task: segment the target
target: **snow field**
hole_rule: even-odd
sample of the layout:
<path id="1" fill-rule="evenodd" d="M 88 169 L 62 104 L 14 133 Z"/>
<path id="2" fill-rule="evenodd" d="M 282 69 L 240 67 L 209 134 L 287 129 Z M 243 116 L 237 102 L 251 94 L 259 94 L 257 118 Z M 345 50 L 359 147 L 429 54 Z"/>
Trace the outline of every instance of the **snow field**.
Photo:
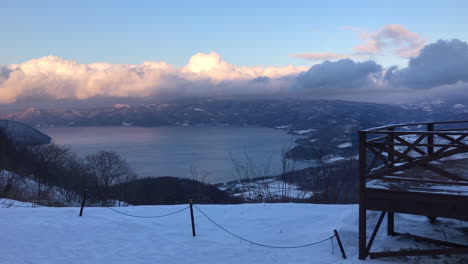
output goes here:
<path id="1" fill-rule="evenodd" d="M 260 247 L 231 236 L 210 222 L 194 207 L 197 237 L 191 235 L 190 210 L 185 210 L 177 214 L 162 218 L 152 219 L 133 218 L 118 214 L 106 208 L 85 208 L 83 217 L 78 216 L 79 208 L 0 208 L 0 221 L 2 228 L 0 239 L 0 263 L 132 263 L 136 264 L 143 263 L 281 263 L 364 263 L 357 259 L 357 247 L 358 205 L 276 204 L 243 204 L 241 205 L 197 205 L 201 210 L 223 227 L 236 234 L 259 243 L 281 246 L 293 246 L 315 242 L 333 236 L 333 228 L 338 230 L 348 256 L 347 260 L 343 260 L 335 239 L 334 243 L 335 249 L 333 255 L 331 241 L 309 247 L 297 249 L 276 249 Z M 412 233 L 462 243 L 466 243 L 468 224 L 463 222 L 445 219 L 432 226 L 424 217 L 396 214 L 396 231 Z M 431 246 L 401 237 L 387 237 L 385 233 L 386 227 L 384 223 L 374 243 L 374 250 L 392 249 L 396 250 L 402 247 L 416 246 L 423 248 Z M 167 214 L 187 207 L 187 205 L 176 205 L 172 206 L 140 206 L 115 208 L 120 211 L 143 216 Z M 365 263 L 441 263 L 441 257 L 418 257 L 371 260 L 367 259 Z M 377 211 L 369 214 L 369 236 L 378 216 Z M 463 255 L 442 258 L 449 263 L 463 263 Z"/>

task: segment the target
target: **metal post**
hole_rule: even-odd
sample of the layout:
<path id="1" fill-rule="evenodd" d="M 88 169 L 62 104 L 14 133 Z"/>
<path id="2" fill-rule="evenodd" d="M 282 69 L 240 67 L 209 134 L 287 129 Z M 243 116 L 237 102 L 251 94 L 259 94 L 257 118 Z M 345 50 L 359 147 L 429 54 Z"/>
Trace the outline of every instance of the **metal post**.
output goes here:
<path id="1" fill-rule="evenodd" d="M 366 246 L 366 217 L 365 194 L 366 183 L 367 169 L 367 160 L 366 153 L 367 149 L 366 142 L 367 144 L 366 137 L 366 133 L 363 131 L 359 131 L 359 168 L 360 172 L 359 177 L 359 259 L 363 260 L 367 257 Z"/>
<path id="2" fill-rule="evenodd" d="M 342 254 L 343 259 L 346 259 L 347 257 L 345 252 L 340 238 L 338 233 L 336 229 L 335 228 L 334 233 L 336 238 Z"/>
<path id="3" fill-rule="evenodd" d="M 194 237 L 196 236 L 195 225 L 194 217 L 193 208 L 193 202 L 191 198 L 189 201 L 190 208 L 191 222 L 192 229 L 192 233 Z"/>
<path id="4" fill-rule="evenodd" d="M 89 190 L 85 189 L 84 191 L 83 198 L 82 202 L 79 216 L 82 216 L 84 207 L 85 205 L 86 198 L 87 196 L 87 191 Z"/>

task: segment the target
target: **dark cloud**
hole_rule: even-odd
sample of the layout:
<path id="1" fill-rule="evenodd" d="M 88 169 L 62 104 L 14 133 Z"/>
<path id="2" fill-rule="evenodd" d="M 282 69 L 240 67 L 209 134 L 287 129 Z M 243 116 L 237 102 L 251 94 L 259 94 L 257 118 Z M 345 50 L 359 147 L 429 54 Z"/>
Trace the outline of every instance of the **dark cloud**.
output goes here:
<path id="1" fill-rule="evenodd" d="M 371 84 L 371 75 L 382 71 L 382 67 L 373 61 L 358 62 L 348 59 L 345 59 L 334 62 L 327 61 L 323 63 L 313 66 L 306 72 L 302 73 L 297 76 L 295 88 L 296 90 L 300 90 L 314 92 L 326 92 L 329 90 L 357 88 L 367 86 Z"/>
<path id="2" fill-rule="evenodd" d="M 260 76 L 262 77 L 258 77 L 251 80 L 250 82 L 255 83 L 267 83 L 271 81 L 271 78 L 264 76 Z"/>
<path id="3" fill-rule="evenodd" d="M 439 40 L 438 42 L 425 46 L 417 57 L 410 59 L 408 67 L 400 70 L 395 67 L 390 68 L 385 75 L 385 79 L 393 86 L 403 86 L 416 89 L 429 89 L 437 86 L 454 84 L 458 82 L 468 82 L 468 44 L 457 39 L 449 41 Z"/>
<path id="4" fill-rule="evenodd" d="M 9 76 L 12 71 L 12 70 L 5 66 L 0 66 L 0 82 L 3 78 L 3 80 L 8 79 Z"/>

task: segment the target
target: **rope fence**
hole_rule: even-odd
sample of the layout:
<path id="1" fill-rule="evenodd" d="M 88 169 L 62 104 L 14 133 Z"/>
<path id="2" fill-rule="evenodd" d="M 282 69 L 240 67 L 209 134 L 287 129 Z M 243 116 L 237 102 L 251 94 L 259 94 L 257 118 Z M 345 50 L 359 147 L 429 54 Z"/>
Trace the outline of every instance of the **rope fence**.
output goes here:
<path id="1" fill-rule="evenodd" d="M 335 234 L 325 239 L 311 243 L 301 245 L 293 246 L 283 246 L 269 245 L 256 242 L 253 241 L 242 237 L 228 230 L 216 222 L 206 214 L 197 206 L 193 206 L 207 219 L 211 222 L 216 226 L 227 233 L 241 240 L 258 246 L 270 248 L 283 249 L 292 249 L 308 247 L 316 245 L 332 239 L 335 237 Z"/>
<path id="2" fill-rule="evenodd" d="M 196 238 L 195 221 L 194 212 L 193 207 L 203 216 L 210 222 L 223 231 L 228 234 L 250 244 L 262 247 L 276 249 L 296 249 L 309 247 L 317 245 L 323 243 L 327 241 L 331 241 L 332 250 L 332 254 L 334 253 L 335 249 L 333 241 L 336 237 L 343 258 L 346 259 L 346 255 L 339 235 L 336 229 L 334 230 L 332 235 L 324 239 L 309 243 L 300 245 L 284 246 L 267 244 L 256 242 L 241 236 L 232 232 L 218 223 L 209 216 L 201 209 L 190 200 L 189 201 L 189 206 L 183 208 L 176 211 L 160 215 L 150 216 L 145 216 L 132 214 L 121 211 L 108 206 L 106 208 L 118 214 L 130 217 L 139 218 L 161 218 L 171 216 L 182 212 L 190 209 L 190 214 L 192 234 Z M 85 205 L 87 194 L 86 190 L 84 193 L 79 216 L 82 216 Z"/>
<path id="3" fill-rule="evenodd" d="M 177 214 L 186 210 L 190 208 L 190 206 L 188 206 L 176 211 L 160 215 L 150 216 L 145 216 L 132 214 L 120 211 L 110 206 L 103 206 L 106 208 L 118 214 L 119 214 L 130 217 L 137 218 L 148 218 L 146 219 L 155 218 L 161 218 Z M 83 195 L 83 200 L 81 206 L 80 212 L 80 216 L 82 216 L 84 207 L 85 206 L 86 198 L 89 195 L 98 200 L 97 198 L 90 194 L 85 191 Z"/>
<path id="4" fill-rule="evenodd" d="M 170 216 L 184 211 L 190 208 L 189 207 L 189 206 L 186 207 L 181 209 L 174 212 L 169 213 L 161 215 L 151 216 L 143 216 L 130 214 L 120 211 L 117 210 L 111 207 L 107 207 L 105 208 L 109 209 L 114 212 L 119 214 L 131 217 L 138 218 L 160 218 Z"/>

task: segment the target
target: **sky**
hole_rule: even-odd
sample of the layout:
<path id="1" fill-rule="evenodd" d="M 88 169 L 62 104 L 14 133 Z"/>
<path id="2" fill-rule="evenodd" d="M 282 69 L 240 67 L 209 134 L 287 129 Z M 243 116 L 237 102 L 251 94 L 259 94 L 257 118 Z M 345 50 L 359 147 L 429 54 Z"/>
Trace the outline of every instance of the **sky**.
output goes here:
<path id="1" fill-rule="evenodd" d="M 316 72 L 312 81 L 308 72 L 314 68 L 348 70 L 355 63 L 375 62 L 375 67 L 366 68 L 365 78 L 372 79 L 388 92 L 392 89 L 393 100 L 400 100 L 396 93 L 409 89 L 413 93 L 421 89 L 421 84 L 408 84 L 410 77 L 402 81 L 401 74 L 386 74 L 389 69 L 403 71 L 423 48 L 439 41 L 456 39 L 467 44 L 468 1 L 221 1 L 37 1 L 7 0 L 1 2 L 0 17 L 0 66 L 0 103 L 11 103 L 28 98 L 75 98 L 81 100 L 96 96 L 126 97 L 141 96 L 161 96 L 169 94 L 193 95 L 286 93 L 307 89 L 326 98 L 327 91 L 335 93 L 351 91 L 345 87 L 341 90 L 335 86 L 341 81 L 326 79 L 318 81 Z M 449 76 L 439 77 L 450 81 L 423 82 L 426 90 L 443 85 L 464 85 L 465 77 L 464 72 L 454 78 Z M 368 83 L 354 80 L 360 75 L 355 69 L 341 83 L 346 86 L 358 86 L 362 91 L 369 88 Z M 379 101 L 377 97 L 360 98 L 365 101 Z M 441 95 L 440 90 L 426 94 Z M 386 79 L 382 76 L 396 78 L 400 81 Z M 343 95 L 343 99 L 360 100 Z M 464 59 L 457 65 L 463 67 Z M 460 56 L 465 59 L 463 49 Z"/>

